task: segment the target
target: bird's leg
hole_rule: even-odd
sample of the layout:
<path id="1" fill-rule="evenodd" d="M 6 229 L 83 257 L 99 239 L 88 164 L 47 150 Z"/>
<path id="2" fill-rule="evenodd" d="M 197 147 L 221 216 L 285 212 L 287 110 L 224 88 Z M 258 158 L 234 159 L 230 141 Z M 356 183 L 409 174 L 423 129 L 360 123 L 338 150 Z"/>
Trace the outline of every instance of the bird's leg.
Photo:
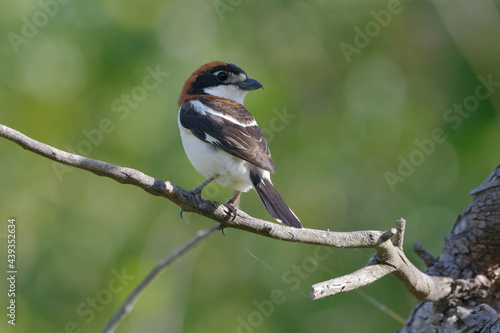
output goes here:
<path id="1" fill-rule="evenodd" d="M 227 207 L 228 207 L 231 213 L 233 220 L 236 216 L 237 209 L 235 205 L 239 198 L 242 192 L 240 191 L 236 191 L 234 196 L 224 205 Z"/>
<path id="2" fill-rule="evenodd" d="M 208 185 L 210 183 L 218 177 L 216 176 L 214 176 L 208 179 L 199 186 L 189 192 L 195 195 L 198 201 L 200 201 L 202 200 L 201 193 L 204 187 Z M 183 211 L 181 208 L 180 213 L 180 217 L 182 218 Z"/>
<path id="3" fill-rule="evenodd" d="M 235 204 L 236 202 L 239 198 L 242 192 L 240 191 L 236 191 L 234 196 L 224 205 L 233 209 L 235 209 Z"/>
<path id="4" fill-rule="evenodd" d="M 236 216 L 237 209 L 235 205 L 239 198 L 242 192 L 240 191 L 236 191 L 235 194 L 225 205 L 230 211 L 231 219 L 233 221 Z M 222 230 L 221 231 L 224 236 L 224 230 L 226 227 L 221 224 L 218 228 L 218 230 Z"/>
<path id="5" fill-rule="evenodd" d="M 217 176 L 214 176 L 208 179 L 199 186 L 195 188 L 196 189 L 189 191 L 194 194 L 201 200 L 201 193 L 204 187 L 206 186 L 214 180 L 215 180 Z"/>

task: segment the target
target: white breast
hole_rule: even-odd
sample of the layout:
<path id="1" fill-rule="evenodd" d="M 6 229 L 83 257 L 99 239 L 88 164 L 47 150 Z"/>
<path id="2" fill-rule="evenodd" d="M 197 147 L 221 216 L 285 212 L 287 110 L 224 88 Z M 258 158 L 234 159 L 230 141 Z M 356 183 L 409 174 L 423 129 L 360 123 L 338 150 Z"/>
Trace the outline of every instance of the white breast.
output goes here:
<path id="1" fill-rule="evenodd" d="M 249 177 L 249 168 L 257 168 L 246 161 L 232 155 L 213 145 L 199 139 L 193 134 L 182 126 L 179 121 L 179 125 L 182 142 L 187 156 L 194 168 L 202 175 L 208 179 L 213 177 L 217 177 L 214 181 L 220 184 L 234 189 L 238 191 L 246 192 L 253 187 Z"/>

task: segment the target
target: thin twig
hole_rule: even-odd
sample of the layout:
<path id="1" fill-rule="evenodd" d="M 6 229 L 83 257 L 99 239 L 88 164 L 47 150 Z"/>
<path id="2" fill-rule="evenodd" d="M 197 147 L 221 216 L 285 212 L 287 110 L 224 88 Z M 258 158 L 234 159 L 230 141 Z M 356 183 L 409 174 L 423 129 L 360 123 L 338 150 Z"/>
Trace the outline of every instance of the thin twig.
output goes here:
<path id="1" fill-rule="evenodd" d="M 435 262 L 439 259 L 436 257 L 426 248 L 418 241 L 416 241 L 413 246 L 413 250 L 416 254 L 424 263 L 427 267 L 430 267 L 435 264 Z"/>
<path id="2" fill-rule="evenodd" d="M 121 320 L 132 310 L 135 302 L 142 292 L 168 265 L 172 263 L 186 252 L 192 248 L 200 241 L 212 234 L 220 225 L 218 222 L 206 229 L 199 231 L 196 236 L 191 239 L 184 245 L 169 256 L 160 261 L 153 269 L 132 291 L 119 309 L 111 319 L 103 331 L 103 333 L 113 333 Z"/>

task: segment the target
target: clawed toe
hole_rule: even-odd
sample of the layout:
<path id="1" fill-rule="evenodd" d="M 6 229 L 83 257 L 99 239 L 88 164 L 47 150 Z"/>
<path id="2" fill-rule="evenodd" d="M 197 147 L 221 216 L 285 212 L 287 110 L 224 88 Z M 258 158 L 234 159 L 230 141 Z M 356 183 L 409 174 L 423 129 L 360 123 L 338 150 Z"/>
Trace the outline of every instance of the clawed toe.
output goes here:
<path id="1" fill-rule="evenodd" d="M 231 221 L 233 221 L 237 214 L 236 202 L 237 202 L 239 197 L 241 193 L 240 191 L 236 191 L 235 195 L 225 204 L 225 208 L 226 207 L 229 209 L 231 217 Z"/>
<path id="2" fill-rule="evenodd" d="M 231 217 L 231 221 L 233 221 L 237 215 L 238 208 L 237 208 L 231 203 L 229 202 L 224 205 L 224 206 L 228 208 L 230 217 Z"/>
<path id="3" fill-rule="evenodd" d="M 200 201 L 202 200 L 201 191 L 203 189 L 199 189 L 197 188 L 188 192 L 192 194 L 196 197 L 196 198 L 199 202 Z"/>
<path id="4" fill-rule="evenodd" d="M 217 229 L 218 230 L 220 230 L 222 234 L 222 235 L 226 236 L 225 235 L 224 231 L 227 227 L 221 224 L 220 224 Z"/>

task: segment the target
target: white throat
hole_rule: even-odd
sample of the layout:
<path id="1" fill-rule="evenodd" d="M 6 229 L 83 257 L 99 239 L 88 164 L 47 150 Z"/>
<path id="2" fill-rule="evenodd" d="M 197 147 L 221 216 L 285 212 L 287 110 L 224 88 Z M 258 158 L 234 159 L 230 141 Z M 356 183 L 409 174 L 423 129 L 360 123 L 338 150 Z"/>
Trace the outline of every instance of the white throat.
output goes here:
<path id="1" fill-rule="evenodd" d="M 246 95 L 248 91 L 243 90 L 238 87 L 234 85 L 221 85 L 213 87 L 203 89 L 205 93 L 215 96 L 229 99 L 243 105 L 244 100 Z"/>

